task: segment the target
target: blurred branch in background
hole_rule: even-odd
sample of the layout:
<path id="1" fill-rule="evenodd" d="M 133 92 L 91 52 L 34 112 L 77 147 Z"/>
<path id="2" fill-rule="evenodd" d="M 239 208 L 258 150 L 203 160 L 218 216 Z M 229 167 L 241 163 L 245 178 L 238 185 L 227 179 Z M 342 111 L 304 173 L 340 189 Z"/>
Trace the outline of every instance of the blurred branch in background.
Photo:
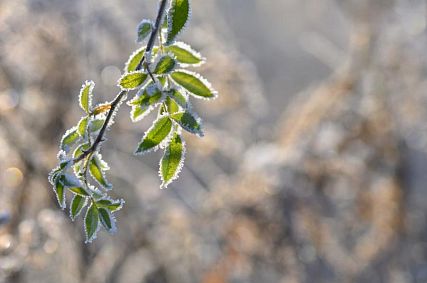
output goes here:
<path id="1" fill-rule="evenodd" d="M 80 85 L 88 76 L 97 82 L 98 94 L 110 101 L 116 90 L 107 82 L 118 79 L 123 62 L 137 45 L 125 44 L 134 40 L 134 26 L 156 1 L 124 1 L 3 0 L 0 6 L 0 282 L 187 282 L 219 283 L 228 282 L 423 282 L 427 280 L 426 249 L 427 232 L 426 185 L 427 144 L 426 39 L 425 1 L 381 0 L 370 1 L 298 0 L 273 1 L 243 0 L 194 1 L 193 24 L 188 36 L 209 60 L 203 71 L 222 94 L 214 103 L 194 105 L 206 118 L 208 135 L 203 139 L 187 138 L 192 149 L 180 180 L 167 190 L 158 191 L 156 156 L 143 160 L 132 157 L 130 152 L 149 124 L 132 125 L 124 113 L 119 116 L 107 145 L 112 168 L 117 168 L 114 178 L 118 194 L 128 200 L 120 218 L 120 232 L 114 236 L 103 235 L 92 245 L 82 244 L 81 223 L 71 224 L 66 213 L 58 210 L 46 176 L 56 161 L 57 143 L 64 129 L 76 123 L 79 110 L 74 108 Z"/>

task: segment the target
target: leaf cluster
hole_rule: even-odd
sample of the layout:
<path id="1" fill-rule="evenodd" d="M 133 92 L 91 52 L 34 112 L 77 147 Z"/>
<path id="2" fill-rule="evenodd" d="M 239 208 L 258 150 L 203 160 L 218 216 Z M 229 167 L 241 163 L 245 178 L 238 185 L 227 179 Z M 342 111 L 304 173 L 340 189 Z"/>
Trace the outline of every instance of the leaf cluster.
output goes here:
<path id="1" fill-rule="evenodd" d="M 124 203 L 122 199 L 114 200 L 107 194 L 113 187 L 106 177 L 106 173 L 110 168 L 102 158 L 100 152 L 106 130 L 112 125 L 117 109 L 133 90 L 135 94 L 127 103 L 131 108 L 130 117 L 133 122 L 138 122 L 152 112 L 157 111 L 157 117 L 150 128 L 145 132 L 135 151 L 135 155 L 142 155 L 158 150 L 163 150 L 163 155 L 160 161 L 159 174 L 162 182 L 160 188 L 165 188 L 176 179 L 184 164 L 185 150 L 184 131 L 202 137 L 203 133 L 202 121 L 192 108 L 190 98 L 213 100 L 218 95 L 208 81 L 198 74 L 186 68 L 199 66 L 206 61 L 200 53 L 187 44 L 175 40 L 188 24 L 191 12 L 189 0 L 170 0 L 166 15 L 160 10 L 166 5 L 160 5 L 158 17 L 155 24 L 150 20 L 145 19 L 137 26 L 137 42 L 144 45 L 131 54 L 125 66 L 123 76 L 117 81 L 121 91 L 112 103 L 93 105 L 94 81 L 85 81 L 79 95 L 79 104 L 85 114 L 76 125 L 67 131 L 62 138 L 58 155 L 59 165 L 50 173 L 49 178 L 61 208 L 66 209 L 66 195 L 71 195 L 70 208 L 70 216 L 73 220 L 85 209 L 84 223 L 87 242 L 92 242 L 101 226 L 112 234 L 116 229 L 115 212 L 121 209 Z M 168 0 L 161 0 L 161 4 L 166 4 Z M 154 37 L 159 37 L 154 42 Z"/>

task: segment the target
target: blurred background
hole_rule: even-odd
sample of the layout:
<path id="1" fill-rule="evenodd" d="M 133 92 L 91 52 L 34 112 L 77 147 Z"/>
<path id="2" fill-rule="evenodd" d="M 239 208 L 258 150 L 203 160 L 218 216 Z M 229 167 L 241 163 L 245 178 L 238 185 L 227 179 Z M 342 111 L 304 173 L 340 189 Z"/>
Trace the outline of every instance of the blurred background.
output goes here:
<path id="1" fill-rule="evenodd" d="M 206 55 L 208 62 L 199 71 L 213 83 L 221 95 L 213 102 L 193 102 L 205 122 L 206 136 L 202 139 L 187 135 L 188 151 L 185 166 L 178 180 L 162 192 L 157 172 L 160 153 L 135 158 L 131 153 L 154 117 L 133 125 L 129 118 L 129 106 L 122 107 L 102 152 L 111 167 L 110 178 L 115 187 L 115 196 L 126 199 L 126 206 L 118 213 L 118 233 L 112 237 L 103 231 L 92 245 L 85 245 L 81 218 L 73 224 L 65 211 L 59 209 L 47 177 L 48 172 L 55 166 L 59 140 L 65 130 L 76 124 L 81 114 L 77 102 L 82 81 L 89 79 L 96 81 L 96 102 L 111 100 L 118 90 L 115 84 L 129 55 L 137 48 L 135 27 L 141 19 L 156 16 L 156 0 L 0 0 L 0 282 L 20 283 L 81 282 L 206 283 L 389 282 L 394 283 L 427 282 L 427 49 L 426 0 L 193 0 L 193 21 L 182 38 Z"/>

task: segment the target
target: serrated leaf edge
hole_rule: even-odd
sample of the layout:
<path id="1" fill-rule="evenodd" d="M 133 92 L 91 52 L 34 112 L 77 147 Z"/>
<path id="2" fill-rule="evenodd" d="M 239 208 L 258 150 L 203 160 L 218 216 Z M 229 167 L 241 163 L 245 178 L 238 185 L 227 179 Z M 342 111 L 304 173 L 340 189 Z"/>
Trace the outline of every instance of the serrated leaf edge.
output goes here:
<path id="1" fill-rule="evenodd" d="M 83 84 L 80 90 L 79 97 L 79 104 L 82 109 L 88 114 L 92 106 L 92 101 L 93 91 L 96 83 L 91 80 L 86 80 Z M 88 109 L 85 109 L 84 105 L 82 103 L 82 97 L 83 91 L 87 88 L 85 87 L 89 87 L 88 92 Z"/>
<path id="2" fill-rule="evenodd" d="M 99 211 L 98 214 L 98 218 L 97 216 L 98 223 L 95 231 L 93 235 L 89 238 L 89 236 L 87 233 L 86 221 L 87 215 L 89 211 L 92 207 L 95 204 L 91 203 L 91 205 L 87 207 L 86 213 L 84 217 L 83 224 L 84 222 L 84 231 L 86 238 L 85 244 L 92 243 L 97 237 L 97 235 L 100 229 Z"/>
<path id="3" fill-rule="evenodd" d="M 143 19 L 137 26 L 137 38 L 136 43 L 140 43 L 144 42 L 147 37 L 151 32 L 148 33 L 148 34 L 143 37 L 145 38 L 140 39 L 139 36 L 139 30 L 141 26 L 148 23 L 151 27 L 151 31 L 153 30 L 154 23 L 152 23 L 154 22 L 148 19 Z"/>
<path id="4" fill-rule="evenodd" d="M 174 132 L 173 129 L 173 121 L 168 114 L 163 114 L 158 117 L 153 123 L 151 127 L 145 132 L 143 137 L 138 144 L 138 148 L 135 150 L 134 155 L 137 156 L 143 156 L 149 153 L 154 152 L 158 150 L 163 148 L 169 143 L 170 139 Z M 168 117 L 172 122 L 172 126 L 170 131 L 168 135 L 156 146 L 147 150 L 138 152 L 139 146 L 146 138 L 150 132 L 151 131 L 153 130 L 157 122 L 163 118 Z"/>
<path id="5" fill-rule="evenodd" d="M 199 57 L 201 62 L 193 64 L 186 63 L 182 63 L 177 59 L 176 61 L 178 62 L 179 66 L 184 68 L 187 67 L 199 67 L 206 63 L 206 58 L 198 51 L 192 48 L 190 45 L 185 43 L 181 41 L 176 41 L 171 45 L 167 47 L 171 47 L 176 46 L 187 51 L 196 57 Z M 171 51 L 167 51 L 172 53 L 174 53 Z"/>
<path id="6" fill-rule="evenodd" d="M 170 5 L 168 10 L 167 13 L 167 35 L 165 45 L 168 46 L 173 44 L 176 42 L 176 38 L 178 38 L 187 28 L 191 20 L 192 16 L 192 9 L 191 2 L 192 1 L 188 0 L 189 4 L 189 8 L 188 15 L 186 22 L 184 25 L 172 39 L 169 39 L 169 35 L 170 31 L 169 28 L 172 24 L 172 17 L 170 16 L 173 10 L 172 3 L 173 5 L 173 1 L 174 0 L 170 1 Z"/>
<path id="7" fill-rule="evenodd" d="M 183 114 L 187 113 L 191 115 L 196 121 L 200 126 L 200 130 L 198 131 L 194 131 L 191 129 L 182 125 L 176 121 L 176 120 L 171 117 L 171 120 L 177 125 L 181 128 L 190 133 L 194 134 L 200 138 L 204 136 L 204 132 L 203 121 L 198 115 L 196 112 L 192 111 L 193 110 L 189 108 L 184 111 L 182 111 L 175 113 L 171 114 L 171 116 L 178 114 Z"/>
<path id="8" fill-rule="evenodd" d="M 70 217 L 73 222 L 75 221 L 75 220 L 81 213 L 84 209 L 87 204 L 88 199 L 89 198 L 77 195 L 76 196 L 75 194 L 70 203 L 69 214 Z M 82 197 L 84 202 L 82 208 L 78 211 L 77 212 L 75 216 L 73 218 L 72 211 L 72 205 L 74 201 L 74 200 L 77 196 Z"/>
<path id="9" fill-rule="evenodd" d="M 178 85 L 182 88 L 183 88 L 193 97 L 203 100 L 213 100 L 217 98 L 218 96 L 218 92 L 213 88 L 211 83 L 201 75 L 198 73 L 186 70 L 187 69 L 177 69 L 173 71 L 176 72 L 182 72 L 195 77 L 201 81 L 210 91 L 212 93 L 212 97 L 204 97 L 193 93 L 182 86 L 173 79 L 172 76 L 169 76 L 172 81 L 177 85 Z"/>
<path id="10" fill-rule="evenodd" d="M 165 189 L 174 181 L 179 177 L 179 173 L 181 172 L 185 162 L 186 152 L 186 143 L 182 136 L 181 132 L 177 130 L 176 134 L 180 136 L 182 143 L 182 147 L 183 147 L 181 159 L 174 175 L 170 180 L 165 182 L 162 175 L 162 161 L 166 154 L 167 148 L 168 147 L 166 147 L 161 159 L 160 160 L 159 165 L 159 169 L 158 173 L 160 177 L 162 182 L 160 188 L 161 189 Z"/>

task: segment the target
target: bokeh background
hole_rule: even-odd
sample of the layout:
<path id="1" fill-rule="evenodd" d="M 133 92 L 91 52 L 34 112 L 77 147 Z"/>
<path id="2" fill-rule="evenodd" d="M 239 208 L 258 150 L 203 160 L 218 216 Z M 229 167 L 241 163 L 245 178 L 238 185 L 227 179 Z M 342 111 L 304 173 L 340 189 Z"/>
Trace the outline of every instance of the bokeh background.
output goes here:
<path id="1" fill-rule="evenodd" d="M 203 53 L 209 60 L 200 70 L 219 91 L 220 97 L 212 102 L 195 102 L 195 106 L 206 123 L 206 135 L 203 139 L 187 136 L 188 150 L 185 166 L 179 179 L 166 190 L 160 190 L 157 169 L 160 152 L 142 158 L 131 156 L 134 148 L 154 117 L 137 124 L 130 123 L 128 106 L 122 107 L 102 152 L 111 167 L 110 179 L 115 186 L 115 195 L 126 199 L 126 206 L 117 214 L 119 231 L 114 237 L 102 231 L 94 244 L 85 245 L 81 219 L 72 224 L 67 212 L 59 209 L 47 178 L 48 172 L 55 166 L 59 140 L 65 130 L 76 124 L 81 114 L 77 104 L 78 93 L 83 80 L 90 79 L 96 82 L 96 101 L 101 102 L 112 99 L 118 90 L 115 85 L 128 55 L 136 49 L 135 28 L 141 19 L 156 16 L 156 0 L 0 0 L 0 282 L 20 283 L 81 282 L 207 283 L 388 282 L 392 283 L 427 282 L 427 47 L 426 0 L 193 0 L 193 19 L 183 38 Z"/>

